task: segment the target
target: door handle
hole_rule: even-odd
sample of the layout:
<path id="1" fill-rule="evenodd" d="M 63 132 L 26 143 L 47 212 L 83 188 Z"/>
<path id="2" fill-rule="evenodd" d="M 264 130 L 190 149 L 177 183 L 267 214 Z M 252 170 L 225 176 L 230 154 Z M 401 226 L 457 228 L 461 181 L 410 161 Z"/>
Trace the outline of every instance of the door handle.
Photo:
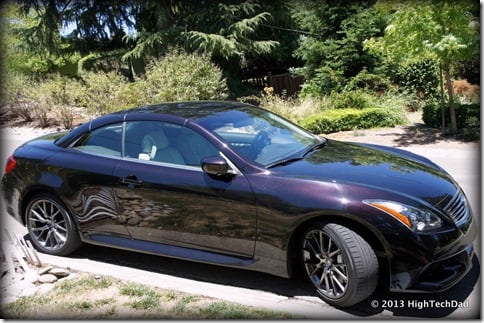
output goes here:
<path id="1" fill-rule="evenodd" d="M 136 175 L 128 175 L 130 176 L 122 177 L 118 180 L 123 184 L 134 185 L 142 185 L 143 181 L 139 180 Z"/>

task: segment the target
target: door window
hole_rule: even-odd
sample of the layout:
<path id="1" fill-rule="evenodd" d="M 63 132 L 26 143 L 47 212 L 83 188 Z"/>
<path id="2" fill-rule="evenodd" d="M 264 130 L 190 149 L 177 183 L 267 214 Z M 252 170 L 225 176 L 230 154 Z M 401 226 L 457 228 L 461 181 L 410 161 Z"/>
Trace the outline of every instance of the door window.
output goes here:
<path id="1" fill-rule="evenodd" d="M 218 150 L 206 139 L 194 131 L 186 127 L 179 125 L 166 122 L 150 121 L 135 121 L 127 123 L 126 127 L 125 144 L 126 157 L 172 164 L 194 166 L 200 166 L 203 158 L 218 155 Z"/>
<path id="2" fill-rule="evenodd" d="M 75 143 L 74 148 L 83 151 L 103 155 L 121 157 L 122 153 L 121 141 L 122 135 L 122 123 L 118 123 L 116 124 L 108 125 L 96 129 L 88 133 Z"/>

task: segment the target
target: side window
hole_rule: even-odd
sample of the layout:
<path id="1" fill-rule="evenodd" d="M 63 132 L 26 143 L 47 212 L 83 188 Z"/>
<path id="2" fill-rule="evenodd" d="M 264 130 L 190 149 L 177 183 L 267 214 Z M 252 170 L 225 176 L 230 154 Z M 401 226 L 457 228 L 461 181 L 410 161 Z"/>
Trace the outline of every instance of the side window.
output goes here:
<path id="1" fill-rule="evenodd" d="M 133 121 L 127 123 L 126 128 L 125 143 L 126 157 L 183 165 L 196 166 L 200 166 L 203 158 L 217 155 L 218 151 L 210 142 L 194 131 L 186 127 L 166 122 L 148 121 Z"/>
<path id="2" fill-rule="evenodd" d="M 114 156 L 121 157 L 122 150 L 121 146 L 122 136 L 122 124 L 120 123 L 118 124 L 110 125 L 98 128 L 88 133 L 75 144 L 74 147 L 79 150 L 103 155 Z"/>

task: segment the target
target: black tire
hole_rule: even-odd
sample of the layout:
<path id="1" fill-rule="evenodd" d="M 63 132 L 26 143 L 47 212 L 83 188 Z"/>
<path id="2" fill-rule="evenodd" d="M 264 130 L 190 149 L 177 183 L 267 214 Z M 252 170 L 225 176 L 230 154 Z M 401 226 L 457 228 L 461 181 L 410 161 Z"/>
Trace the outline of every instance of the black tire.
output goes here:
<path id="1" fill-rule="evenodd" d="M 346 227 L 332 223 L 327 224 L 321 223 L 314 223 L 304 233 L 302 238 L 300 259 L 306 276 L 312 284 L 320 298 L 329 304 L 338 307 L 349 307 L 366 299 L 374 292 L 378 282 L 378 275 L 379 269 L 378 260 L 371 246 L 358 234 Z"/>
<path id="2" fill-rule="evenodd" d="M 25 212 L 26 226 L 31 240 L 33 244 L 39 251 L 47 254 L 60 256 L 67 255 L 78 249 L 82 244 L 78 231 L 69 213 L 64 206 L 64 205 L 58 198 L 51 194 L 45 193 L 36 195 L 30 200 Z"/>

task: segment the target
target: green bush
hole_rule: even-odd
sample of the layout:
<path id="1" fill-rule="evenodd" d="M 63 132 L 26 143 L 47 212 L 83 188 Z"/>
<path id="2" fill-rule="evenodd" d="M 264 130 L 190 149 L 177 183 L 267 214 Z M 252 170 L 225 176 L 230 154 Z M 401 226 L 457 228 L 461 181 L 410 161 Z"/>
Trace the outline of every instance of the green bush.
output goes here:
<path id="1" fill-rule="evenodd" d="M 228 95 L 228 90 L 227 85 L 220 68 L 213 64 L 208 56 L 197 54 L 190 54 L 177 50 L 173 50 L 160 60 L 151 62 L 147 67 L 145 77 L 141 80 L 137 81 L 137 85 L 141 87 L 142 91 L 141 96 L 144 100 L 143 104 L 150 104 L 168 101 L 201 100 L 210 100 L 225 99 Z"/>
<path id="2" fill-rule="evenodd" d="M 359 89 L 346 91 L 338 92 L 332 92 L 330 97 L 331 101 L 331 104 L 334 109 L 345 109 L 349 108 L 358 109 L 362 109 L 370 107 L 375 105 L 373 96 L 363 90 Z"/>
<path id="3" fill-rule="evenodd" d="M 346 131 L 358 129 L 366 129 L 378 127 L 392 127 L 398 124 L 404 123 L 405 119 L 399 114 L 391 110 L 379 108 L 367 108 L 363 109 L 342 109 L 328 110 L 324 112 L 307 118 L 300 122 L 300 125 L 310 131 L 317 134 L 324 134 L 342 131 Z"/>
<path id="4" fill-rule="evenodd" d="M 95 115 L 100 115 L 121 110 L 128 107 L 129 103 L 126 100 L 124 92 L 128 85 L 128 81 L 125 77 L 118 73 L 113 71 L 108 73 L 102 72 L 84 72 L 81 76 L 84 86 L 83 106 L 85 106 L 90 114 Z"/>
<path id="5" fill-rule="evenodd" d="M 328 95 L 335 90 L 339 90 L 344 81 L 344 77 L 342 72 L 338 70 L 333 69 L 327 66 L 323 66 L 315 71 L 315 76 L 308 81 L 303 84 L 300 96 L 304 98 L 307 97 L 312 97 L 316 98 Z"/>
<path id="6" fill-rule="evenodd" d="M 456 118 L 457 124 L 458 129 L 465 129 L 470 118 L 475 118 L 480 121 L 480 104 L 461 104 L 455 103 Z M 438 128 L 442 126 L 442 121 L 441 108 L 440 104 L 431 104 L 424 106 L 422 118 L 425 124 L 430 127 Z M 448 104 L 444 105 L 445 113 L 446 127 L 450 128 L 450 109 Z"/>
<path id="7" fill-rule="evenodd" d="M 32 91 L 33 96 L 32 100 L 36 102 L 38 106 L 35 112 L 37 121 L 42 128 L 51 125 L 62 124 L 66 129 L 72 128 L 74 116 L 73 107 L 81 105 L 85 94 L 83 85 L 77 79 L 58 75 L 60 74 L 52 74 L 45 78 L 38 81 L 38 83 Z"/>
<path id="8" fill-rule="evenodd" d="M 346 90 L 352 90 L 361 89 L 374 92 L 379 93 L 385 92 L 392 89 L 393 87 L 390 80 L 386 76 L 379 74 L 375 74 L 369 73 L 365 68 L 363 70 L 350 80 L 346 86 Z"/>
<path id="9" fill-rule="evenodd" d="M 438 97 L 439 74 L 437 61 L 428 59 L 424 60 L 416 61 L 406 65 L 399 66 L 392 75 L 393 75 L 395 83 L 403 86 L 411 92 L 415 93 L 422 99 L 429 100 Z"/>

